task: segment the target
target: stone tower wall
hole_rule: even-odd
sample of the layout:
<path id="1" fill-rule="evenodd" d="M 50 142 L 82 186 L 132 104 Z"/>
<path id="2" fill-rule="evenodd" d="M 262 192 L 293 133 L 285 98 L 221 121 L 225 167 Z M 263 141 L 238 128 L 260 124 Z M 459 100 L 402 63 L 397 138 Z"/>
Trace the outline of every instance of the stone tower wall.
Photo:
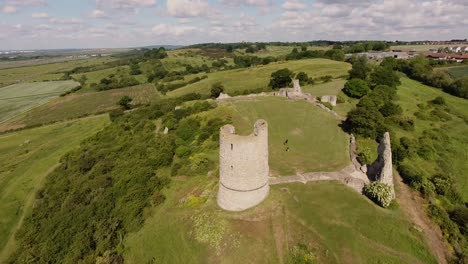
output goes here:
<path id="1" fill-rule="evenodd" d="M 392 195 L 394 199 L 395 197 L 393 178 L 392 156 L 390 135 L 387 131 L 383 137 L 378 147 L 378 159 L 370 166 L 369 171 L 370 175 L 375 178 L 375 180 L 386 184 L 392 186 Z"/>
<path id="2" fill-rule="evenodd" d="M 220 180 L 218 196 L 218 203 L 221 208 L 232 211 L 239 211 L 247 209 L 256 205 L 264 200 L 268 194 L 269 190 L 268 138 L 268 126 L 266 121 L 262 120 L 258 120 L 254 126 L 254 133 L 248 136 L 240 136 L 235 134 L 235 128 L 231 125 L 227 125 L 221 128 L 220 135 Z"/>

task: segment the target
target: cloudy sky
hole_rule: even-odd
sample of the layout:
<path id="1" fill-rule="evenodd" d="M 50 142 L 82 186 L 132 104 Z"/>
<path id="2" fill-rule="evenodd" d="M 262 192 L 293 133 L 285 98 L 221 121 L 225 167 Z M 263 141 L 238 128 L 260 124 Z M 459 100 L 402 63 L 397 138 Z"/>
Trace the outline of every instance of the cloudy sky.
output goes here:
<path id="1" fill-rule="evenodd" d="M 113 47 L 131 47 L 158 44 L 176 44 L 181 45 L 205 42 L 274 41 L 299 41 L 323 39 L 334 40 L 358 40 L 362 39 L 387 40 L 410 40 L 468 38 L 468 0 L 166 0 L 0 0 L 0 49 L 88 48 Z"/>

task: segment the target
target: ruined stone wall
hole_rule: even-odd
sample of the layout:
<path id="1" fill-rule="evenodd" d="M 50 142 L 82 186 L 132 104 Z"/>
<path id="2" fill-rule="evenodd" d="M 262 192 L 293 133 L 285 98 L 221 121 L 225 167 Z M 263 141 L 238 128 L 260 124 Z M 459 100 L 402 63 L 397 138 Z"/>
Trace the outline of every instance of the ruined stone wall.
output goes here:
<path id="1" fill-rule="evenodd" d="M 378 147 L 378 158 L 373 164 L 369 166 L 368 173 L 369 176 L 374 177 L 375 181 L 379 181 L 388 185 L 392 186 L 392 195 L 395 199 L 395 194 L 393 180 L 392 154 L 391 147 L 391 143 L 390 136 L 388 132 L 386 132 L 383 137 Z"/>
<path id="2" fill-rule="evenodd" d="M 248 136 L 240 136 L 235 134 L 235 128 L 231 125 L 227 125 L 221 128 L 220 135 L 220 178 L 218 195 L 217 200 L 220 207 L 226 210 L 233 211 L 241 211 L 252 207 L 260 203 L 265 199 L 269 192 L 269 177 L 268 150 L 268 126 L 266 120 L 258 120 L 254 126 L 254 133 Z"/>

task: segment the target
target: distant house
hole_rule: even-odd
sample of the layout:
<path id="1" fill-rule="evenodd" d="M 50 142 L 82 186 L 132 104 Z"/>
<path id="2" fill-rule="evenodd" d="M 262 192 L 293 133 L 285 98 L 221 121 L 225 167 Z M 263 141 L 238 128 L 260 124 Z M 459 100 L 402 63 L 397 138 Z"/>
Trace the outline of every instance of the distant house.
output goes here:
<path id="1" fill-rule="evenodd" d="M 431 53 L 426 55 L 426 58 L 428 58 L 436 60 L 447 60 L 449 58 L 449 54 L 445 53 Z"/>
<path id="2" fill-rule="evenodd" d="M 461 47 L 455 47 L 451 50 L 456 53 L 462 52 L 461 51 Z"/>
<path id="3" fill-rule="evenodd" d="M 426 58 L 428 58 L 436 60 L 450 60 L 460 62 L 464 62 L 462 61 L 468 60 L 468 54 L 459 54 L 441 53 L 428 53 L 430 54 L 426 54 Z"/>

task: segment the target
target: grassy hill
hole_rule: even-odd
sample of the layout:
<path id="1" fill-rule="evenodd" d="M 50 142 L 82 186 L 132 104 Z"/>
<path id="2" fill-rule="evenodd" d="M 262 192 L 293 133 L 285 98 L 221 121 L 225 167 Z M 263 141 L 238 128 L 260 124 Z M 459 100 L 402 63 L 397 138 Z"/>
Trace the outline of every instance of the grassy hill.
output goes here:
<path id="1" fill-rule="evenodd" d="M 423 243 L 420 235 L 399 209 L 385 210 L 378 207 L 359 194 L 339 183 L 324 183 L 292 184 L 273 187 L 267 200 L 257 207 L 241 213 L 230 213 L 220 210 L 216 204 L 216 179 L 199 176 L 187 178 L 178 178 L 167 192 L 166 202 L 160 207 L 147 212 L 148 217 L 142 229 L 128 236 L 124 243 L 124 260 L 129 263 L 166 263 L 283 263 L 297 244 L 304 244 L 308 247 L 318 263 L 437 263 Z M 209 231 L 202 240 L 197 235 L 198 229 Z"/>
<path id="2" fill-rule="evenodd" d="M 257 119 L 265 119 L 269 125 L 269 147 L 270 169 L 273 174 L 286 175 L 295 175 L 297 171 L 301 172 L 322 171 L 337 171 L 349 164 L 349 155 L 348 136 L 339 127 L 340 121 L 330 114 L 308 103 L 301 101 L 296 102 L 274 97 L 267 97 L 243 101 L 235 101 L 228 104 L 232 109 L 232 120 L 238 134 L 247 135 L 253 133 L 253 125 Z M 283 144 L 288 139 L 289 152 Z"/>
<path id="3" fill-rule="evenodd" d="M 103 128 L 109 121 L 107 116 L 99 116 L 90 118 L 81 119 L 28 130 L 0 135 L 0 151 L 1 155 L 0 162 L 0 263 L 14 245 L 12 235 L 21 223 L 24 216 L 28 214 L 34 202 L 35 193 L 42 185 L 46 177 L 55 167 L 63 155 L 79 145 L 82 140 L 92 135 Z"/>
<path id="4" fill-rule="evenodd" d="M 436 161 L 440 159 L 445 162 L 451 171 L 444 170 L 443 173 L 448 173 L 454 176 L 457 180 L 457 185 L 465 200 L 468 201 L 468 163 L 465 161 L 468 160 L 468 125 L 466 121 L 468 118 L 468 100 L 449 95 L 438 89 L 424 85 L 408 78 L 401 78 L 402 85 L 398 87 L 398 93 L 399 99 L 397 102 L 403 109 L 405 115 L 412 117 L 415 121 L 415 131 L 405 131 L 396 127 L 394 129 L 398 137 L 405 136 L 415 140 L 422 136 L 429 131 L 433 130 L 445 137 L 449 139 L 443 143 L 443 149 L 436 149 L 436 157 L 425 159 L 419 158 L 410 160 L 410 162 L 429 175 L 433 175 L 439 172 L 438 166 Z M 420 107 L 439 96 L 445 99 L 447 107 L 445 112 L 449 115 L 447 120 L 434 119 L 430 120 L 423 120 L 415 115 L 418 112 L 425 112 Z"/>
<path id="5" fill-rule="evenodd" d="M 315 78 L 328 75 L 335 77 L 346 75 L 351 67 L 348 63 L 335 61 L 324 59 L 307 59 L 303 60 L 274 63 L 268 65 L 245 69 L 238 69 L 225 71 L 221 71 L 207 74 L 208 78 L 199 82 L 191 84 L 166 94 L 173 97 L 195 92 L 203 94 L 209 94 L 212 84 L 219 82 L 223 84 L 227 93 L 231 93 L 238 91 L 261 88 L 267 88 L 272 72 L 283 68 L 287 68 L 297 73 L 302 71 L 307 73 L 310 77 Z"/>

